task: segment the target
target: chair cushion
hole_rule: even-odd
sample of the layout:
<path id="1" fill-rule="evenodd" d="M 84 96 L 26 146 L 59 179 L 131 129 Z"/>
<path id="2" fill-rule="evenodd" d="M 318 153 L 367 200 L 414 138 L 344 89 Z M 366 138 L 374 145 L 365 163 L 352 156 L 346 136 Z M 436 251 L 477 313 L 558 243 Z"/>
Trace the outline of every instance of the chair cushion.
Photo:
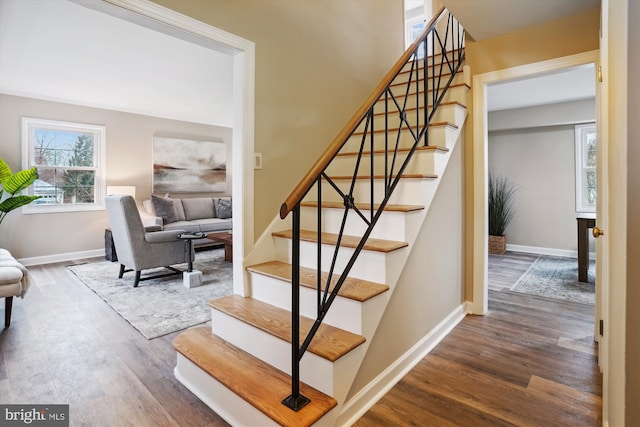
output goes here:
<path id="1" fill-rule="evenodd" d="M 186 232 L 196 232 L 200 231 L 200 227 L 197 223 L 188 221 L 178 221 L 173 223 L 169 224 L 164 227 L 164 230 L 182 230 Z"/>

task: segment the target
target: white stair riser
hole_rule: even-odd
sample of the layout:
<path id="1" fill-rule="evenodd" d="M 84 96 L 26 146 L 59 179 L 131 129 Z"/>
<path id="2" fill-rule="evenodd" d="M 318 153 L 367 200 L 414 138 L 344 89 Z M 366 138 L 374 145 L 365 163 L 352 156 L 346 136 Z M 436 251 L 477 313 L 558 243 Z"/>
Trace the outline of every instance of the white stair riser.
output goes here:
<path id="1" fill-rule="evenodd" d="M 385 283 L 389 275 L 389 267 L 393 262 L 393 258 L 389 255 L 398 253 L 404 254 L 405 248 L 389 253 L 385 253 L 374 251 L 363 250 L 360 254 L 350 271 L 348 276 L 380 283 Z M 314 269 L 317 268 L 317 248 L 315 243 L 300 241 L 300 266 Z M 276 259 L 283 262 L 291 263 L 291 240 L 282 238 L 274 238 Z M 355 249 L 342 247 L 340 249 L 334 272 L 342 273 Z M 321 271 L 329 271 L 335 247 L 327 245 L 321 245 L 322 262 Z"/>
<path id="2" fill-rule="evenodd" d="M 213 333 L 237 347 L 282 371 L 289 375 L 291 374 L 291 344 L 235 318 L 212 308 L 212 325 Z M 357 367 L 362 359 L 365 348 L 361 345 L 334 362 L 329 361 L 308 351 L 304 355 L 300 362 L 300 380 L 322 392 L 331 396 L 342 402 L 346 396 L 349 387 L 357 371 Z"/>
<path id="3" fill-rule="evenodd" d="M 257 273 L 251 273 L 252 297 L 283 309 L 287 310 L 291 310 L 291 283 Z M 362 315 L 363 303 L 338 296 L 334 301 L 329 312 L 322 322 L 348 331 L 357 334 L 362 334 Z M 300 289 L 300 314 L 309 318 L 317 318 L 317 294 L 316 290 L 301 286 Z"/>
<path id="4" fill-rule="evenodd" d="M 447 122 L 461 126 L 464 121 L 466 113 L 464 107 L 457 103 L 455 104 L 449 104 L 441 105 L 436 111 L 431 121 L 432 123 Z M 400 124 L 399 112 L 395 111 L 389 113 L 387 121 L 387 128 L 398 128 Z M 374 129 L 384 129 L 385 125 L 385 118 L 384 114 L 374 116 Z M 407 120 L 413 128 L 417 122 L 417 110 L 407 111 Z M 424 123 L 424 112 L 422 108 L 419 110 L 420 118 L 419 116 L 420 123 Z M 364 130 L 364 123 L 356 130 L 360 132 Z"/>
<path id="5" fill-rule="evenodd" d="M 393 80 L 392 85 L 395 85 L 399 83 L 406 83 L 411 75 L 411 83 L 414 88 L 415 86 L 415 81 L 418 79 L 422 89 L 424 74 L 422 65 L 416 71 L 415 68 L 412 75 L 410 72 L 411 67 L 406 67 L 404 72 L 400 74 Z M 440 79 L 439 86 L 443 88 L 451 75 L 444 70 Z M 464 78 L 461 72 L 453 78 L 452 84 L 464 83 Z M 434 70 L 432 67 L 428 67 L 428 79 L 431 80 L 434 74 Z M 440 73 L 439 67 L 437 67 L 435 72 Z M 434 84 L 429 80 L 428 86 Z"/>
<path id="6" fill-rule="evenodd" d="M 212 330 L 214 334 L 259 359 L 290 375 L 291 371 L 291 344 L 216 309 L 212 309 Z M 333 395 L 334 391 L 333 377 L 335 367 L 333 363 L 308 351 L 301 362 L 300 371 L 300 377 L 302 381 L 327 394 Z"/>
<path id="7" fill-rule="evenodd" d="M 364 336 L 367 341 L 371 340 L 382 312 L 391 293 L 387 291 L 364 302 L 360 302 L 337 296 L 323 322 L 330 325 Z M 291 309 L 291 288 L 290 283 L 256 273 L 252 273 L 252 297 L 287 310 Z M 316 318 L 316 302 L 317 295 L 315 289 L 300 287 L 300 314 L 310 318 Z"/>
<path id="8" fill-rule="evenodd" d="M 424 107 L 424 96 L 421 92 L 417 98 L 416 96 L 414 87 L 413 89 L 409 94 L 405 105 L 405 99 L 404 92 L 399 90 L 393 92 L 399 105 L 405 108 L 413 108 L 417 106 Z M 442 102 L 459 102 L 464 105 L 467 105 L 467 97 L 468 87 L 464 85 L 450 86 L 443 99 Z M 385 101 L 383 97 L 382 99 L 378 100 L 374 109 L 374 113 L 383 112 L 385 111 Z M 428 92 L 427 97 L 427 104 L 433 104 L 433 96 L 432 92 Z M 389 111 L 397 108 L 393 102 L 389 100 L 388 105 Z"/>
<path id="9" fill-rule="evenodd" d="M 430 199 L 425 197 L 431 194 L 422 187 L 429 187 L 433 179 L 409 178 L 403 178 L 399 182 L 394 192 L 391 196 L 389 203 L 396 204 L 417 204 L 427 206 Z M 353 195 L 356 203 L 368 203 L 370 200 L 370 180 L 357 180 L 354 189 Z M 385 194 L 384 189 L 384 183 L 380 178 L 374 181 L 374 193 L 373 191 L 374 202 L 378 202 L 383 199 Z M 333 188 L 328 188 L 328 185 L 324 185 L 322 198 L 326 201 L 338 201 L 337 194 Z M 351 181 L 339 180 L 335 183 L 345 192 Z"/>
<path id="10" fill-rule="evenodd" d="M 218 381 L 181 354 L 177 352 L 177 364 L 174 370 L 174 374 L 179 381 L 215 412 L 231 425 L 236 426 L 262 426 L 267 427 L 279 425 Z M 332 416 L 325 416 L 320 421 L 325 419 L 332 420 Z"/>
<path id="11" fill-rule="evenodd" d="M 413 155 L 405 170 L 405 173 L 411 173 L 434 174 L 434 157 L 438 154 L 433 150 L 416 150 Z M 401 151 L 397 153 L 395 160 L 392 152 L 387 155 L 386 166 L 385 164 L 385 153 L 374 153 L 373 175 L 384 174 L 385 169 L 397 171 L 405 160 L 409 151 Z M 340 156 L 336 157 L 326 170 L 327 175 L 332 176 L 348 176 L 353 174 L 357 163 L 357 156 L 354 155 L 350 156 Z M 358 176 L 367 176 L 371 175 L 371 154 L 366 154 L 362 156 L 358 165 Z"/>
<path id="12" fill-rule="evenodd" d="M 421 211 L 403 212 L 385 211 L 380 217 L 371 234 L 370 237 L 381 239 L 406 241 L 408 232 L 415 232 L 415 230 L 411 230 L 409 226 L 414 222 L 412 219 L 421 217 Z M 332 233 L 338 233 L 341 226 L 344 210 L 333 208 L 324 208 L 322 211 L 321 221 L 322 231 Z M 356 213 L 351 210 L 348 214 L 344 233 L 348 235 L 362 235 L 368 226 Z M 301 212 L 301 220 L 302 228 L 308 230 L 317 230 L 317 208 L 311 207 L 302 207 Z M 368 211 L 364 214 L 369 218 L 370 211 Z"/>
<path id="13" fill-rule="evenodd" d="M 452 132 L 456 132 L 457 128 L 450 126 L 440 125 L 438 126 L 430 126 L 428 130 L 428 144 L 432 146 L 445 146 L 447 134 Z M 363 135 L 354 135 L 347 141 L 341 151 L 342 153 L 353 152 L 359 152 Z M 399 148 L 410 148 L 415 142 L 415 138 L 412 133 L 405 129 L 400 134 L 400 138 L 398 144 Z M 374 134 L 374 150 L 385 149 L 385 132 Z M 394 147 L 398 138 L 398 130 L 388 132 L 387 141 L 388 147 Z M 371 150 L 370 138 L 367 134 L 367 139 L 364 146 L 367 151 Z M 420 140 L 419 144 L 424 145 L 424 140 Z"/>

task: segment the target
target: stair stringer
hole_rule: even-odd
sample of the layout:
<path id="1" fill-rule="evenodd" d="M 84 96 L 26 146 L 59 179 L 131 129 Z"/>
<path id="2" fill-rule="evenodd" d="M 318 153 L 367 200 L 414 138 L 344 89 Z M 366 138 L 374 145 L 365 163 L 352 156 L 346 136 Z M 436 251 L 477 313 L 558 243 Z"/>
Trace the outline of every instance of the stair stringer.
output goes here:
<path id="1" fill-rule="evenodd" d="M 407 351 L 408 357 L 402 356 L 377 378 L 362 389 L 349 392 L 346 401 L 339 401 L 337 406 L 338 416 L 336 424 L 340 426 L 350 425 L 381 397 L 380 390 L 387 391 L 401 378 L 401 374 L 406 372 L 440 340 L 466 315 L 466 309 L 463 304 L 450 313 L 419 342 L 415 345 L 415 349 Z M 386 283 L 390 288 L 387 299 L 387 303 L 382 312 L 376 313 L 377 319 L 374 335 L 363 344 L 367 353 L 361 362 L 361 366 L 367 355 L 378 330 L 395 292 L 398 288 L 400 277 L 408 266 L 406 262 L 403 262 L 400 273 L 393 284 Z M 429 211 L 434 205 L 430 203 L 426 208 L 418 228 L 408 240 L 409 244 L 402 261 L 407 261 L 416 247 L 416 240 L 424 223 L 429 216 Z M 449 163 L 447 157 L 447 165 L 438 173 L 439 179 L 444 176 L 445 170 Z M 456 141 L 460 142 L 463 137 L 463 127 Z M 409 360 L 416 354 L 422 355 L 414 360 Z M 453 152 L 453 146 L 449 152 Z"/>

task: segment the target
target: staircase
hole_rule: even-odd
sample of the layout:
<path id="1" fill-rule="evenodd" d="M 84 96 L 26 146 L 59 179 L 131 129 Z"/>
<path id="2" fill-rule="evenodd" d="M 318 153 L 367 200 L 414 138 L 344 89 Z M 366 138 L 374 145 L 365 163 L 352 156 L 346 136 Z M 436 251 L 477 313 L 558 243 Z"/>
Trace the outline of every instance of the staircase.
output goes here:
<path id="1" fill-rule="evenodd" d="M 376 96 L 331 156 L 332 161 L 314 176 L 312 186 L 304 190 L 292 217 L 283 204 L 282 220 L 273 222 L 266 238 L 259 239 L 253 259 L 259 261 L 248 266 L 251 294 L 247 296 L 232 295 L 211 301 L 212 326 L 192 328 L 179 334 L 174 341 L 177 356 L 176 377 L 199 398 L 234 426 L 342 426 L 350 416 L 347 412 L 352 385 L 387 306 L 422 223 L 426 217 L 466 118 L 466 94 L 469 88 L 468 71 L 453 75 L 435 71 L 450 66 L 449 54 L 428 54 L 425 60 L 410 55 L 422 45 L 419 39 L 404 57 L 381 95 Z M 422 39 L 435 46 L 434 36 L 425 31 Z M 421 81 L 415 77 L 426 70 L 429 77 Z M 448 17 L 446 35 L 456 21 Z M 443 37 L 442 50 L 452 43 Z M 458 33 L 458 47 L 462 48 L 463 42 Z M 423 123 L 430 114 L 428 130 Z M 428 28 L 436 28 L 436 18 Z"/>

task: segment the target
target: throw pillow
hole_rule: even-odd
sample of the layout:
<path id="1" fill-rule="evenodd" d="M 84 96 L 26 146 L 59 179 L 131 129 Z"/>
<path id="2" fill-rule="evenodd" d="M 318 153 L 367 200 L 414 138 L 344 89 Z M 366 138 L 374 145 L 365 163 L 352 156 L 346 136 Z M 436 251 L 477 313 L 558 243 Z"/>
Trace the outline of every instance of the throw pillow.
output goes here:
<path id="1" fill-rule="evenodd" d="M 217 204 L 217 208 L 218 218 L 223 219 L 231 218 L 232 216 L 232 204 L 231 200 L 221 199 L 219 199 Z"/>
<path id="2" fill-rule="evenodd" d="M 163 219 L 163 223 L 167 224 L 168 223 L 175 222 L 179 219 L 175 208 L 174 201 L 170 199 L 156 196 L 152 194 L 151 199 L 157 215 Z"/>
<path id="3" fill-rule="evenodd" d="M 212 198 L 185 198 L 181 200 L 184 209 L 185 219 L 188 221 L 200 219 L 205 219 L 214 218 L 214 203 Z"/>

